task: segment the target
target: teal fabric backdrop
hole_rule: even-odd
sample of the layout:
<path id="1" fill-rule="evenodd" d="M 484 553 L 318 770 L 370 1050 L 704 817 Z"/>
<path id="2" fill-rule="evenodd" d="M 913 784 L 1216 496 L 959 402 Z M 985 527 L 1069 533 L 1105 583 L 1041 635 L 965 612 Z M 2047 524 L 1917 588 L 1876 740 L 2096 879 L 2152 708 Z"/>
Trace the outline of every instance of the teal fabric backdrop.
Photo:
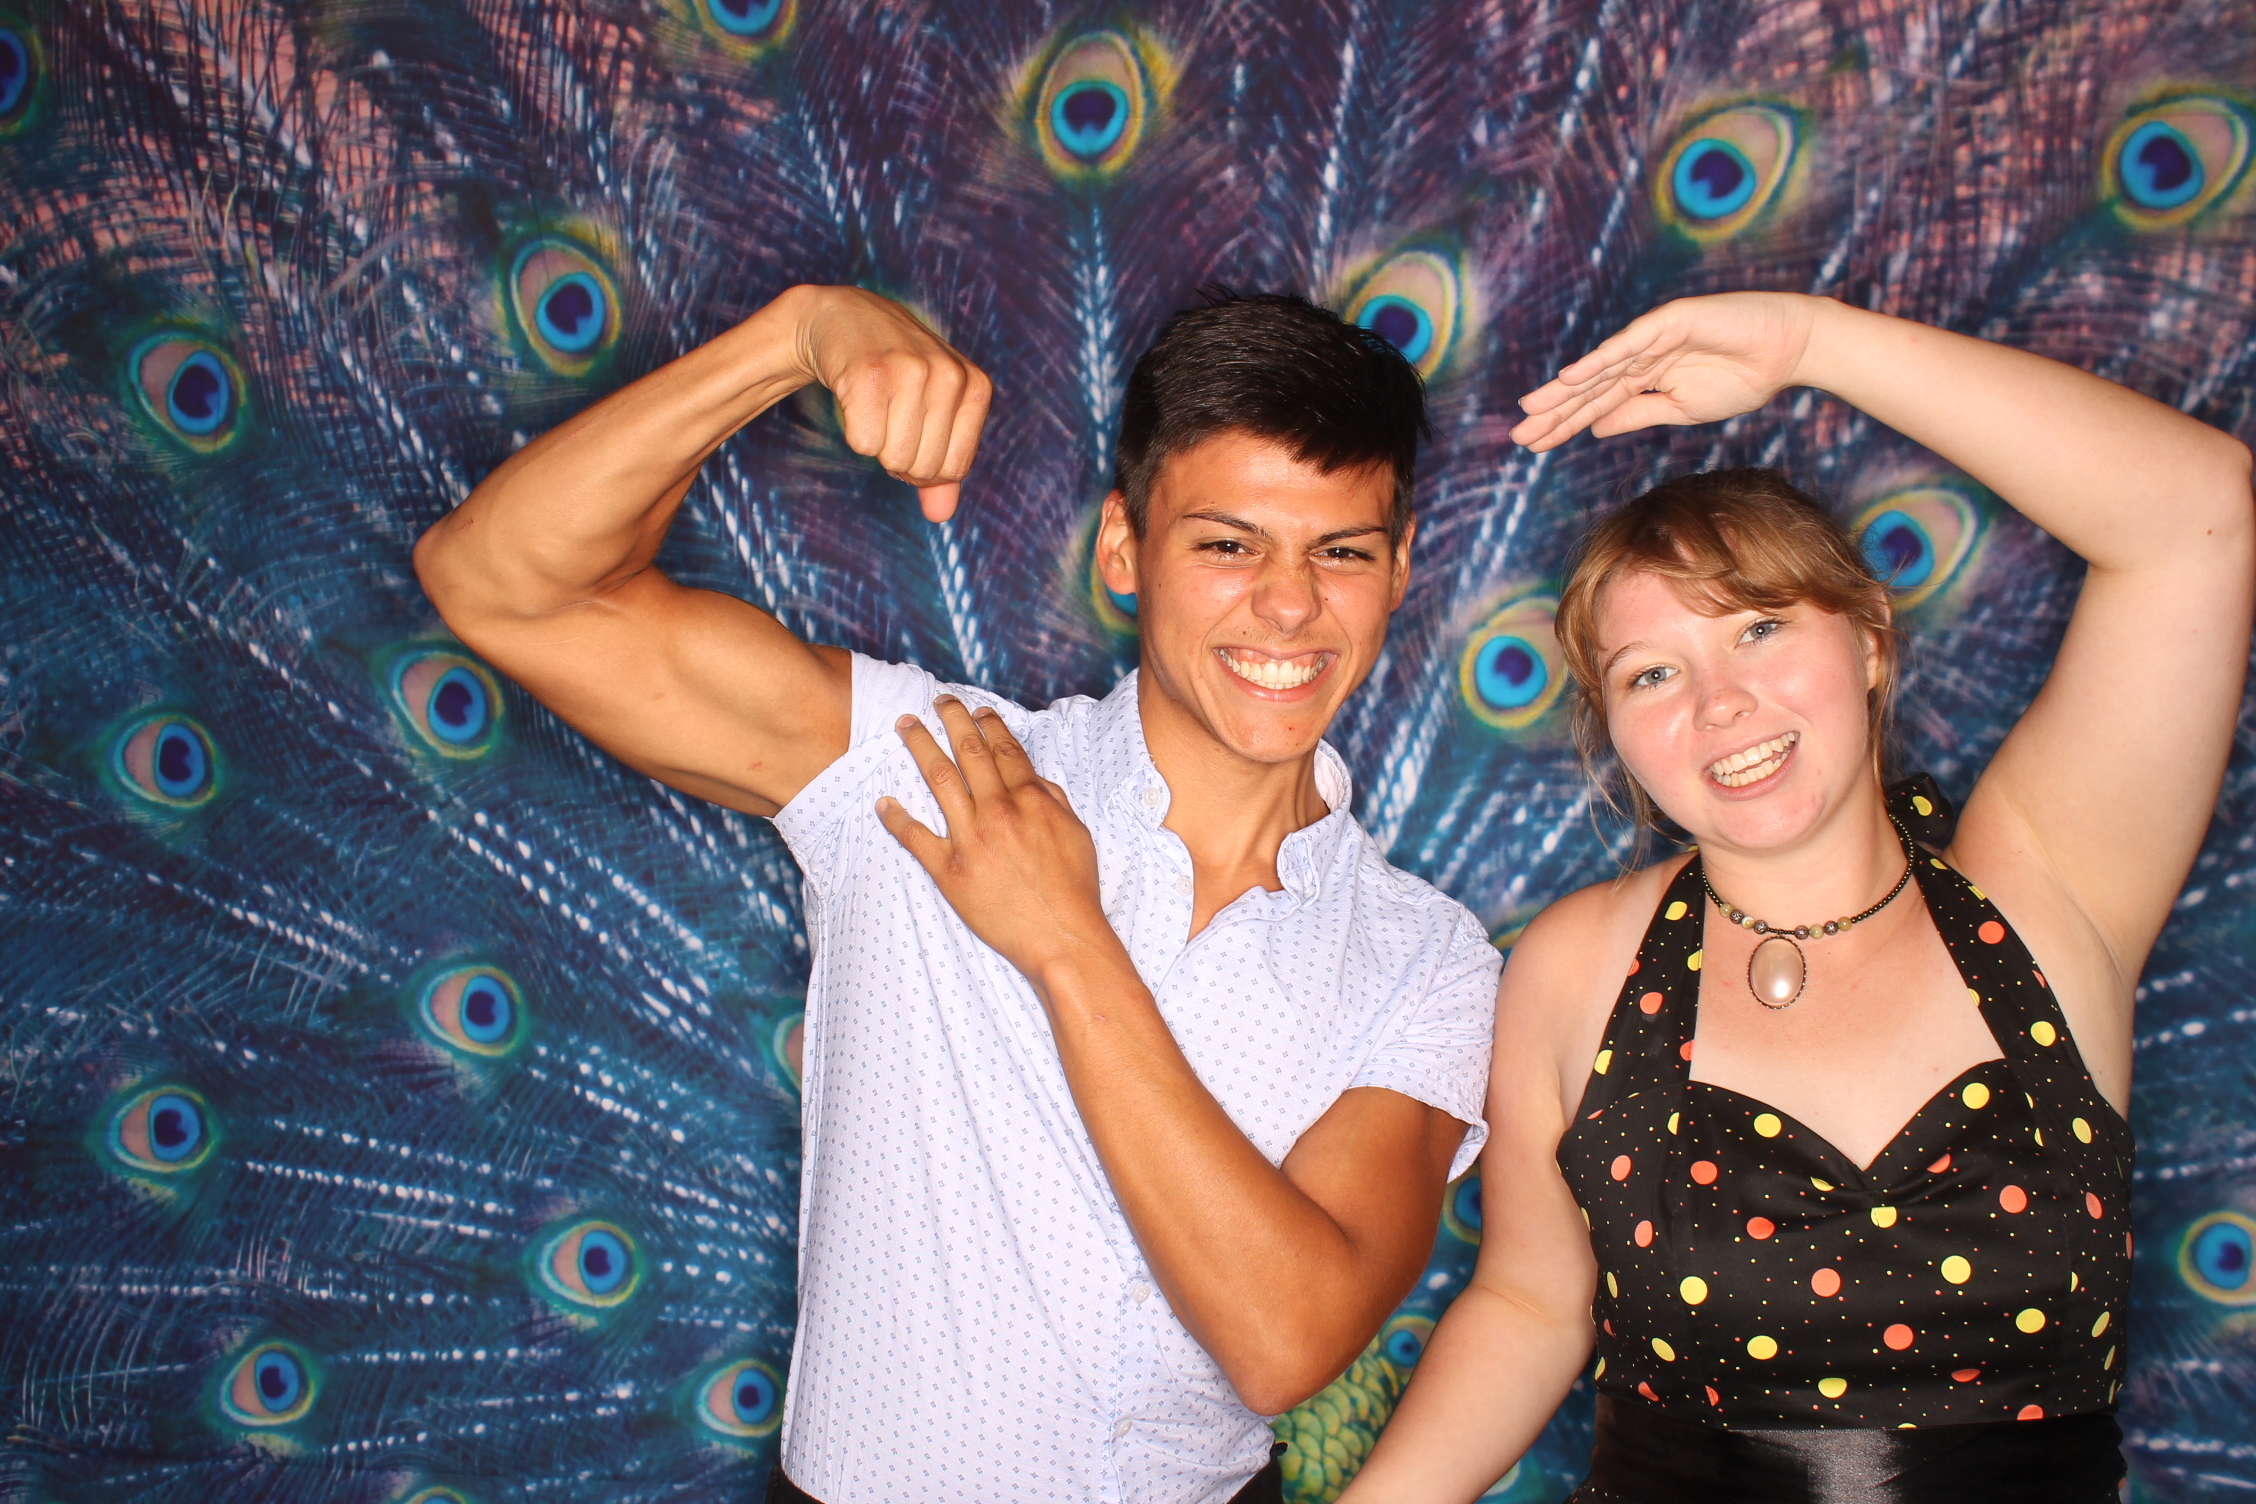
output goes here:
<path id="1" fill-rule="evenodd" d="M 1421 476 L 1418 573 L 1387 654 L 1336 730 L 1365 824 L 1396 861 L 1464 899 L 1506 945 L 1547 898 L 1611 871 L 1626 835 L 1594 812 L 1566 738 L 1550 612 L 1566 548 L 1592 514 L 1674 467 L 1784 465 L 1824 494 L 1891 574 L 1912 639 L 1904 756 L 1960 796 L 2043 675 L 2077 585 L 2074 561 L 1966 478 L 1828 399 L 1796 393 L 1731 424 L 1523 454 L 1506 442 L 1516 395 L 1656 299 L 1729 286 L 1816 290 L 2059 356 L 2256 440 L 2255 8 L 2244 0 L 1681 0 L 1123 0 L 584 0 L 0 0 L 0 1499 L 480 1501 L 752 1497 L 772 1462 L 791 1338 L 803 937 L 794 868 L 767 826 L 660 789 L 599 755 L 447 637 L 410 575 L 411 542 L 517 444 L 803 281 L 857 282 L 907 300 L 996 377 L 997 409 L 960 518 L 940 528 L 843 444 L 825 399 L 797 398 L 724 447 L 690 497 L 664 562 L 681 576 L 758 600 L 800 633 L 1041 699 L 1107 688 L 1135 656 L 1134 606 L 1092 581 L 1087 560 L 1126 365 L 1200 283 L 1304 290 L 1394 339 L 1429 378 L 1437 434 Z M 2256 1006 L 2250 986 L 2256 799 L 2247 722 L 2216 825 L 2140 994 L 2137 1296 L 2123 1409 L 2136 1498 L 2244 1500 L 2256 1486 Z M 1328 1498 L 1367 1449 L 1477 1249 L 1481 1202 L 1455 1186 L 1427 1279 L 1345 1379 L 1283 1422 L 1296 1499 Z M 1495 1497 L 1556 1501 L 1588 1444 L 1585 1390 Z"/>

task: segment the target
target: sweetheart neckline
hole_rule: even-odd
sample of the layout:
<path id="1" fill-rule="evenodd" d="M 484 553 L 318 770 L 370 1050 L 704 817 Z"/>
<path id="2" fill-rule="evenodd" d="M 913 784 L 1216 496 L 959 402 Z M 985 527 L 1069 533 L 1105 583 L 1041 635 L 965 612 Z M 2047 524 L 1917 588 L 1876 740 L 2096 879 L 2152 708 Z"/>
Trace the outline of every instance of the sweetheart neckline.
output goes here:
<path id="1" fill-rule="evenodd" d="M 1871 1170 L 1885 1159 L 1940 1102 L 1963 1092 L 1965 1084 L 1979 1072 L 1990 1066 L 2006 1066 L 2010 1075 L 2010 1061 L 2003 1053 L 1975 1064 L 1947 1082 L 1919 1106 L 1867 1164 L 1859 1165 L 1827 1137 L 1817 1132 L 1802 1120 L 1770 1103 L 1730 1087 L 1691 1078 L 1687 1071 L 1686 1085 L 1728 1095 L 1778 1117 L 1809 1136 L 1828 1157 L 1852 1168 L 1860 1181 L 1872 1186 Z"/>

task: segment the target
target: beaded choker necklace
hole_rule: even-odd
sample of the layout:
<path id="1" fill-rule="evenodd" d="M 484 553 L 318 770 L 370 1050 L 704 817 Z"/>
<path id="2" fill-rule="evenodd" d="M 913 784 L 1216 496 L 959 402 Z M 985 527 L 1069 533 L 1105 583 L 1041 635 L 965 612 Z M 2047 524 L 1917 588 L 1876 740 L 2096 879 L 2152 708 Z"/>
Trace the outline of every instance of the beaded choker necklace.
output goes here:
<path id="1" fill-rule="evenodd" d="M 1729 921 L 1764 937 L 1750 955 L 1747 978 L 1750 990 L 1760 1005 L 1775 1012 L 1793 1006 L 1805 988 L 1808 975 L 1807 959 L 1799 942 L 1841 934 L 1882 910 L 1900 894 L 1911 880 L 1917 849 L 1902 823 L 1889 816 L 1903 842 L 1906 859 L 1905 873 L 1881 900 L 1853 916 L 1793 927 L 1775 926 L 1747 914 L 1722 898 L 1708 881 L 1703 859 L 1698 870 L 1703 890 Z"/>

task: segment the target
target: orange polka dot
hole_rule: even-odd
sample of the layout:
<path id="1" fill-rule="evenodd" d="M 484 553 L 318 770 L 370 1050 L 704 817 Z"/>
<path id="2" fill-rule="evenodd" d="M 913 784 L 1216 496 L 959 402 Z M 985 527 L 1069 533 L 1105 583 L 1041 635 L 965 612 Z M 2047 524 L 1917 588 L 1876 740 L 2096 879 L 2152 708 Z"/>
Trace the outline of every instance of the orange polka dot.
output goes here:
<path id="1" fill-rule="evenodd" d="M 1757 1240 L 1765 1240 L 1773 1236 L 1776 1230 L 1775 1224 L 1770 1220 L 1761 1216 L 1756 1216 L 1749 1219 L 1747 1226 L 1748 1235 Z"/>
<path id="2" fill-rule="evenodd" d="M 1713 1162 L 1702 1160 L 1693 1163 L 1690 1168 L 1691 1179 L 1703 1186 L 1713 1184 L 1718 1177 L 1719 1172 L 1717 1167 Z"/>
<path id="3" fill-rule="evenodd" d="M 1912 1346 L 1916 1336 L 1910 1326 L 1899 1323 L 1888 1327 L 1883 1335 L 1883 1342 L 1890 1349 L 1900 1352 Z"/>
<path id="4" fill-rule="evenodd" d="M 1694 1041 L 1688 1040 L 1681 1045 L 1679 1052 L 1681 1059 L 1688 1062 L 1693 1059 L 1694 1049 Z"/>
<path id="5" fill-rule="evenodd" d="M 1982 1371 L 1978 1368 L 1966 1368 L 1953 1371 L 1951 1376 L 1954 1381 L 1960 1383 L 1970 1383 L 1979 1379 Z"/>
<path id="6" fill-rule="evenodd" d="M 1639 1007 L 1646 1015 L 1653 1015 L 1659 1012 L 1665 1001 L 1663 995 L 1657 992 L 1649 992 L 1641 997 L 1639 1001 Z"/>
<path id="7" fill-rule="evenodd" d="M 2026 1191 L 2016 1185 L 2008 1184 L 2000 1190 L 1998 1199 L 2003 1210 L 2010 1214 L 2022 1213 L 2030 1203 Z"/>
<path id="8" fill-rule="evenodd" d="M 1613 1179 L 1620 1181 L 1626 1180 L 1631 1171 L 1632 1165 L 1631 1157 L 1625 1154 L 1616 1157 L 1612 1162 L 1610 1168 L 1610 1173 Z"/>
<path id="9" fill-rule="evenodd" d="M 1995 920 L 1989 920 L 1980 925 L 1977 931 L 1978 936 L 1983 942 L 1993 945 L 2001 943 L 2005 935 L 2004 926 Z"/>
<path id="10" fill-rule="evenodd" d="M 1838 1294 L 1842 1286 L 1842 1280 L 1837 1271 L 1831 1268 L 1821 1268 L 1812 1275 L 1810 1282 L 1813 1291 L 1822 1298 L 1830 1298 Z"/>
<path id="11" fill-rule="evenodd" d="M 1603 1331 L 1610 1337 L 1614 1335 L 1613 1329 L 1609 1318 L 1602 1323 Z"/>
<path id="12" fill-rule="evenodd" d="M 1636 1246 L 1642 1248 L 1650 1246 L 1653 1240 L 1654 1234 L 1653 1223 L 1649 1220 L 1641 1220 L 1634 1232 L 1633 1236 Z"/>
<path id="13" fill-rule="evenodd" d="M 1648 1382 L 1641 1381 L 1638 1387 L 1638 1393 L 1649 1401 L 1658 1403 L 1658 1397 Z"/>
<path id="14" fill-rule="evenodd" d="M 2022 1421 L 2042 1420 L 2045 1416 L 2045 1412 L 2042 1406 L 2034 1404 L 2024 1405 L 2018 1412 L 2016 1419 Z"/>
<path id="15" fill-rule="evenodd" d="M 1929 1174 L 1941 1174 L 1948 1171 L 1952 1163 L 1952 1156 L 1946 1153 L 1926 1168 Z"/>
<path id="16" fill-rule="evenodd" d="M 1717 1390 L 1711 1386 L 1704 1386 L 1706 1395 L 1711 1405 L 1720 1408 L 1720 1396 Z"/>
<path id="17" fill-rule="evenodd" d="M 2096 1219 L 2101 1219 L 2105 1216 L 2103 1204 L 2096 1194 L 2087 1192 L 2086 1201 L 2086 1208 L 2090 1216 Z"/>
<path id="18" fill-rule="evenodd" d="M 2033 970 L 2035 978 L 2040 986 L 2049 986 L 2041 970 Z"/>

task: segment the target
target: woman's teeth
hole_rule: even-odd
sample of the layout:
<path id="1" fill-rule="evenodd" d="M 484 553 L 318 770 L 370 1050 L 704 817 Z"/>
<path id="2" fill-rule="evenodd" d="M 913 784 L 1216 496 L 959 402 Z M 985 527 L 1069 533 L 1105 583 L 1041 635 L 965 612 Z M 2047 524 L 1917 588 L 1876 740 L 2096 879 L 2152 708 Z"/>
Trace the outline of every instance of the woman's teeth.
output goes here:
<path id="1" fill-rule="evenodd" d="M 1317 677 L 1327 660 L 1322 654 L 1307 662 L 1292 660 L 1284 661 L 1262 658 L 1244 658 L 1225 651 L 1222 655 L 1226 663 L 1238 676 L 1256 684 L 1274 690 L 1288 690 L 1307 684 Z"/>
<path id="2" fill-rule="evenodd" d="M 1786 759 L 1787 755 L 1798 740 L 1798 732 L 1790 732 L 1711 764 L 1709 772 L 1719 784 L 1734 788 L 1750 785 L 1774 774 Z"/>

